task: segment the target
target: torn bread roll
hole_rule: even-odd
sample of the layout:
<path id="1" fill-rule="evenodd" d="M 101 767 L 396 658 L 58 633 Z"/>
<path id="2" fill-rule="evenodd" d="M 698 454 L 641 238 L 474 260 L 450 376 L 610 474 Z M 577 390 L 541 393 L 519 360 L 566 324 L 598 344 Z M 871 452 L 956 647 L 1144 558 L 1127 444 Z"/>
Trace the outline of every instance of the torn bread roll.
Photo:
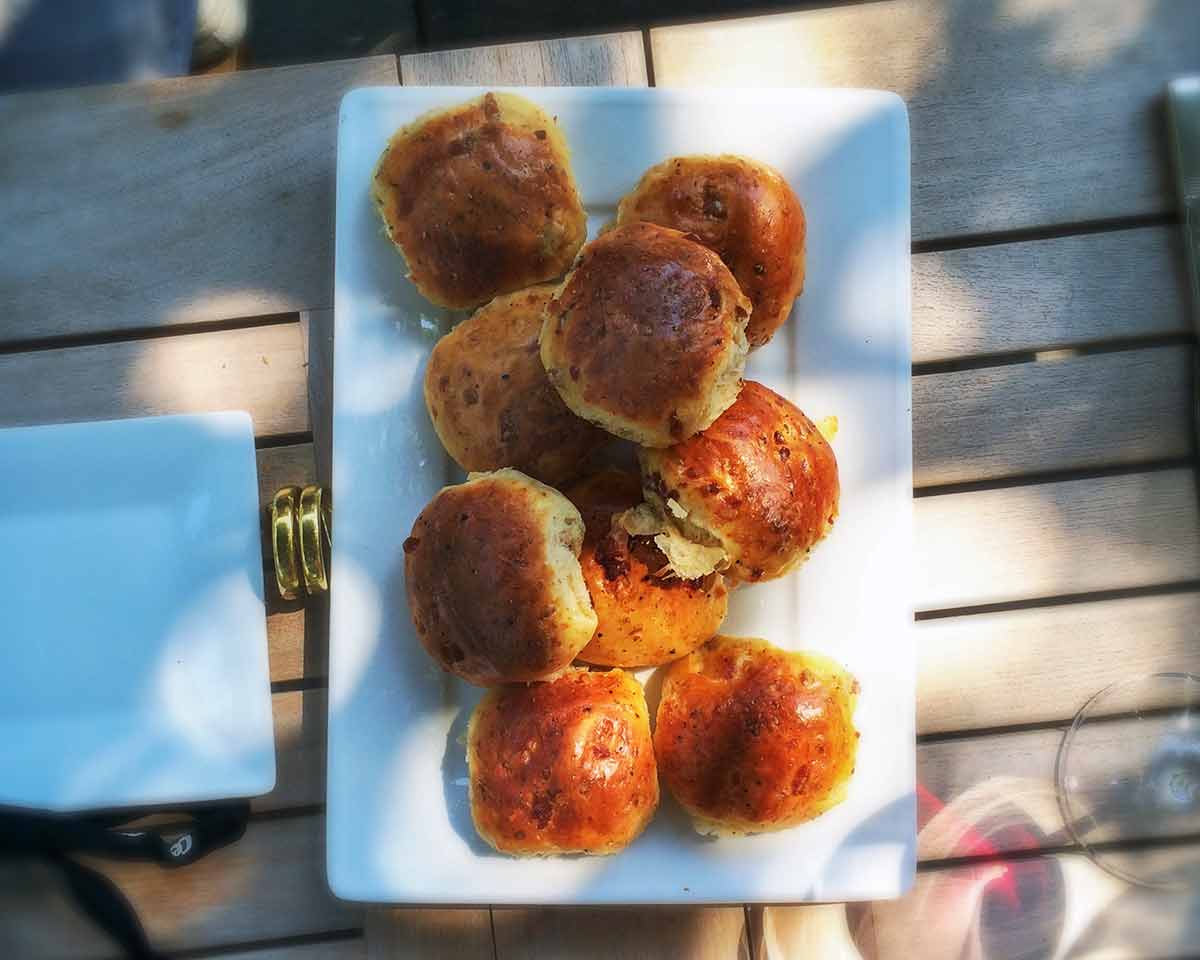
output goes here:
<path id="1" fill-rule="evenodd" d="M 618 521 L 624 513 L 642 502 L 640 479 L 633 473 L 608 468 L 585 478 L 564 491 L 582 514 L 586 528 L 580 562 L 598 620 L 596 632 L 578 658 L 591 664 L 628 667 L 661 665 L 688 653 L 715 635 L 724 619 L 728 603 L 728 591 L 721 575 L 711 572 L 691 580 L 669 575 L 667 558 L 649 537 L 629 535 Z"/>
<path id="2" fill-rule="evenodd" d="M 789 401 L 760 383 L 746 381 L 738 398 L 709 428 L 688 440 L 662 450 L 642 448 L 639 454 L 647 505 L 622 520 L 628 530 L 649 532 L 655 523 L 662 527 L 654 538 L 681 576 L 699 576 L 706 568 L 723 570 L 728 578 L 746 583 L 779 578 L 797 566 L 832 528 L 838 514 L 840 490 L 837 463 L 832 447 L 815 424 Z"/>

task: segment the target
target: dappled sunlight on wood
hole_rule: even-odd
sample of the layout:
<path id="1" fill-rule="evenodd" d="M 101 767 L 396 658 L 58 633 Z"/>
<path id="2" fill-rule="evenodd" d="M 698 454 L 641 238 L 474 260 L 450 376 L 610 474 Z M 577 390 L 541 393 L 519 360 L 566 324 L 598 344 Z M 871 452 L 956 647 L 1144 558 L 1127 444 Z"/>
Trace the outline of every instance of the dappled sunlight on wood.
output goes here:
<path id="1" fill-rule="evenodd" d="M 915 503 L 915 609 L 933 610 L 1183 581 L 1200 577 L 1200 523 L 1193 470 L 1177 469 L 920 497 Z"/>
<path id="2" fill-rule="evenodd" d="M 1132 230 L 971 247 L 917 254 L 913 258 L 913 356 L 916 363 L 1016 353 L 1063 345 L 1092 344 L 1109 339 L 1184 334 L 1190 329 L 1185 305 L 1186 283 L 1176 230 L 1165 225 Z"/>
<path id="3" fill-rule="evenodd" d="M 689 960 L 751 960 L 744 910 L 739 906 L 702 908 L 654 906 L 598 908 L 493 910 L 497 955 L 512 960 L 530 960 L 559 957 L 575 960 L 608 960 L 616 956 L 685 957 Z"/>
<path id="4" fill-rule="evenodd" d="M 1094 693 L 1119 678 L 1171 669 L 1200 673 L 1200 645 L 1196 641 L 1196 624 L 1200 622 L 1200 594 L 1184 593 L 945 618 L 920 622 L 916 626 L 918 661 L 918 734 L 1062 719 L 1069 716 Z"/>
<path id="5" fill-rule="evenodd" d="M 399 58 L 402 81 L 406 86 L 490 84 L 518 85 L 644 86 L 648 80 L 640 33 L 633 31 L 593 37 L 579 37 L 481 47 L 465 51 L 455 50 L 403 55 Z"/>
<path id="6" fill-rule="evenodd" d="M 305 359 L 298 324 L 293 322 L 138 342 L 125 360 L 130 366 L 120 398 L 123 407 L 135 408 L 145 413 L 170 413 L 243 408 L 252 416 L 256 436 L 300 433 L 309 430 Z"/>
<path id="7" fill-rule="evenodd" d="M 402 908 L 390 909 L 378 907 L 368 910 L 366 920 L 367 957 L 371 960 L 396 960 L 400 958 L 443 957 L 449 960 L 488 960 L 494 956 L 490 914 L 488 909 L 440 909 Z"/>
<path id="8" fill-rule="evenodd" d="M 999 11 L 1000 20 L 1008 19 L 1024 27 L 1036 27 L 1047 31 L 1049 38 L 1048 51 L 1050 56 L 1078 69 L 1093 69 L 1118 55 L 1123 48 L 1135 45 L 1156 10 L 1158 0 L 1108 0 L 1104 2 L 1072 0 L 1004 0 Z M 1098 16 L 1103 19 L 1104 30 L 1101 34 L 1092 29 Z"/>
<path id="9" fill-rule="evenodd" d="M 890 89 L 908 99 L 936 77 L 946 57 L 946 12 L 938 4 L 881 3 L 871 18 L 855 16 L 854 10 L 837 8 L 725 22 L 719 24 L 654 31 L 656 79 L 659 85 L 764 86 L 814 86 L 877 87 L 881 66 L 891 75 Z M 898 36 L 906 39 L 903 45 L 895 43 Z"/>

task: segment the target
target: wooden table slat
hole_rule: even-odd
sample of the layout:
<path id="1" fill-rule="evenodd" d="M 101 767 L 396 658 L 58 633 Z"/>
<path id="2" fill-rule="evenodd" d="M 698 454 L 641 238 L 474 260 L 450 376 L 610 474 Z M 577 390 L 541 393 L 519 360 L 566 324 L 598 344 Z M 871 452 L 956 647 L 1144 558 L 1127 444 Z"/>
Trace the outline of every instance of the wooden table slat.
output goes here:
<path id="1" fill-rule="evenodd" d="M 918 498 L 915 502 L 914 597 L 918 612 L 1100 591 L 1127 589 L 1200 579 L 1200 521 L 1194 470 L 1176 469 L 1019 486 Z"/>
<path id="2" fill-rule="evenodd" d="M 373 908 L 367 911 L 366 931 L 367 953 L 369 960 L 424 960 L 433 956 L 443 960 L 496 960 L 492 932 L 491 912 L 487 909 L 465 909 Z"/>
<path id="3" fill-rule="evenodd" d="M 1010 477 L 1029 473 L 1114 466 L 1184 458 L 1192 451 L 1193 437 L 1187 414 L 1192 401 L 1192 346 L 1167 346 L 917 376 L 912 385 L 914 485 L 918 487 Z"/>
<path id="4" fill-rule="evenodd" d="M 917 364 L 1119 340 L 1185 335 L 1192 331 L 1187 299 L 1187 284 L 1178 228 L 1162 226 L 918 253 L 912 257 L 913 309 L 913 359 Z"/>
<path id="5" fill-rule="evenodd" d="M 325 804 L 325 778 L 327 711 L 328 696 L 324 687 L 306 690 L 275 693 L 272 698 L 276 763 L 276 783 L 273 792 L 252 801 L 255 812 L 277 811 Z"/>
<path id="6" fill-rule="evenodd" d="M 109 419 L 177 413 L 240 409 L 252 414 L 256 436 L 302 433 L 309 429 L 305 362 L 298 323 L 290 322 L 264 326 L 0 355 L 0 426 Z"/>
<path id="7" fill-rule="evenodd" d="M 403 55 L 399 57 L 401 81 L 406 85 L 519 85 L 644 86 L 647 82 L 647 71 L 641 32 L 630 32 L 478 47 L 465 49 Z"/>
<path id="8" fill-rule="evenodd" d="M 1200 47 L 1194 42 L 1195 9 L 1192 0 L 1098 0 L 1086 3 L 1034 0 L 1003 4 L 942 0 L 885 0 L 750 19 L 652 29 L 653 72 L 659 86 L 847 86 L 892 89 L 908 100 L 913 144 L 913 236 L 919 240 L 1111 218 L 1161 214 L 1175 208 L 1159 105 L 1165 79 L 1200 67 Z"/>
<path id="9" fill-rule="evenodd" d="M 750 960 L 749 939 L 742 906 L 716 908 L 645 907 L 594 909 L 493 909 L 497 960 L 545 960 L 559 956 L 576 960 L 655 960 L 672 956 L 692 960 Z"/>
<path id="10" fill-rule="evenodd" d="M 918 664 L 917 733 L 924 734 L 1066 720 L 1096 691 L 1122 678 L 1163 671 L 1200 672 L 1200 649 L 1195 628 L 1200 621 L 1200 592 L 1190 592 L 1041 607 L 923 621 L 915 627 Z"/>

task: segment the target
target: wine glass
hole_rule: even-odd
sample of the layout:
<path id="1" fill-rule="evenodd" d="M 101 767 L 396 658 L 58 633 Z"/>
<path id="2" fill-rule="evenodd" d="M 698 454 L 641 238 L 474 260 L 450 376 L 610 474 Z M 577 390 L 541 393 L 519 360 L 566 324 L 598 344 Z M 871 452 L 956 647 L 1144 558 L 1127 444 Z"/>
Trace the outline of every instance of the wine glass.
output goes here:
<path id="1" fill-rule="evenodd" d="M 1197 845 L 1173 841 L 1200 835 L 1200 676 L 1175 672 L 1140 676 L 1115 682 L 1095 694 L 1079 710 L 1061 742 L 1056 763 L 1056 783 L 1060 809 L 1072 837 L 1103 870 L 1139 885 L 1164 888 L 1200 887 L 1200 850 Z"/>

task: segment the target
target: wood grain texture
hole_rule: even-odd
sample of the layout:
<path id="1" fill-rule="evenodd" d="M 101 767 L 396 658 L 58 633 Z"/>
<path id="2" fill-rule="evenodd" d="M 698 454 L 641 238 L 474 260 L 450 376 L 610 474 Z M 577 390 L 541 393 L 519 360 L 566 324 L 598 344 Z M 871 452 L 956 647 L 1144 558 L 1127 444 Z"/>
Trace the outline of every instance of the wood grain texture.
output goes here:
<path id="1" fill-rule="evenodd" d="M 326 734 L 327 726 L 327 692 L 324 688 L 275 693 L 272 698 L 276 760 L 276 784 L 271 793 L 252 801 L 255 812 L 275 811 L 323 804 L 325 800 Z"/>
<path id="2" fill-rule="evenodd" d="M 313 453 L 316 480 L 328 488 L 332 482 L 332 456 L 333 380 L 334 358 L 333 350 L 334 318 L 332 310 L 305 311 L 300 317 L 300 326 L 308 376 L 308 397 L 313 436 Z"/>
<path id="3" fill-rule="evenodd" d="M 1192 0 L 1096 0 L 1090 3 L 1067 3 L 1060 0 L 890 0 L 743 20 L 652 29 L 653 72 L 659 86 L 848 86 L 895 90 L 908 101 L 912 135 L 913 235 L 921 239 L 1162 212 L 1175 208 L 1159 109 L 1164 78 L 1200 67 L 1200 50 L 1183 24 L 1196 22 Z"/>
<path id="4" fill-rule="evenodd" d="M 480 85 L 493 84 L 516 85 L 643 86 L 648 82 L 642 37 L 639 31 L 592 36 L 478 47 L 467 49 L 403 55 L 399 57 L 401 81 L 406 85 Z"/>
<path id="5" fill-rule="evenodd" d="M 397 83 L 394 57 L 387 56 L 251 72 L 0 98 L 0 128 L 6 131 L 0 161 L 0 228 L 7 239 L 0 263 L 1 342 L 205 322 L 332 306 L 333 206 L 337 114 L 341 96 L 352 87 Z"/>
<path id="6" fill-rule="evenodd" d="M 372 908 L 367 911 L 366 930 L 367 956 L 372 960 L 423 960 L 434 957 L 444 960 L 495 960 L 490 915 L 488 909 L 394 909 Z"/>
<path id="7" fill-rule="evenodd" d="M 1119 339 L 1179 335 L 1191 332 L 1184 261 L 1176 227 L 1152 227 L 915 254 L 912 259 L 913 307 L 913 358 L 916 363 L 1067 347 Z"/>
<path id="8" fill-rule="evenodd" d="M 1053 606 L 923 621 L 916 625 L 917 677 L 917 728 L 920 735 L 1067 719 L 1095 692 L 1123 677 L 1173 670 L 1200 672 L 1200 646 L 1196 638 L 1196 624 L 1200 623 L 1200 592 L 1183 593 Z"/>
<path id="9" fill-rule="evenodd" d="M 310 442 L 260 448 L 256 454 L 258 473 L 260 502 L 265 510 L 269 507 L 276 491 L 287 485 L 304 485 L 314 482 L 316 476 L 314 447 Z"/>
<path id="10" fill-rule="evenodd" d="M 251 413 L 257 437 L 304 432 L 309 429 L 304 360 L 298 323 L 294 322 L 168 337 L 0 355 L 0 426 L 110 419 L 176 413 L 239 409 Z"/>
<path id="11" fill-rule="evenodd" d="M 242 840 L 185 868 L 168 872 L 152 864 L 89 861 L 113 880 L 133 905 L 155 947 L 168 951 L 191 950 L 363 927 L 363 909 L 334 900 L 325 883 L 324 816 L 307 815 L 252 822 Z M 4 956 L 42 958 L 82 958 L 111 957 L 114 951 L 105 938 L 85 921 L 64 894 L 61 878 L 40 864 L 11 861 L 0 865 L 0 945 L 7 947 Z"/>
<path id="12" fill-rule="evenodd" d="M 749 960 L 749 941 L 746 930 L 744 910 L 740 907 L 710 908 L 640 907 L 636 908 L 511 910 L 494 909 L 497 960 L 545 960 L 570 957 L 574 960 L 657 960 L 671 956 L 693 960 Z"/>
<path id="13" fill-rule="evenodd" d="M 1112 466 L 1189 456 L 1193 443 L 1190 423 L 1193 347 L 1169 346 L 915 376 L 912 387 L 914 483 L 916 487 L 1007 477 L 1037 472 Z"/>
<path id="14" fill-rule="evenodd" d="M 305 609 L 301 606 L 294 609 L 286 609 L 273 612 L 268 608 L 267 629 L 271 682 L 275 683 L 295 680 L 303 677 L 322 678 L 326 675 L 324 670 L 317 671 L 310 663 L 305 643 Z M 272 590 L 268 575 L 268 581 L 264 585 L 268 591 Z"/>
<path id="15" fill-rule="evenodd" d="M 1068 853 L 921 872 L 911 892 L 897 901 L 839 906 L 768 907 L 764 910 L 762 947 L 756 960 L 788 960 L 808 956 L 843 960 L 907 958 L 1041 957 L 1119 960 L 1194 957 L 1200 911 L 1200 892 L 1172 892 L 1130 885 L 1109 875 L 1082 855 Z M 1133 865 L 1144 864 L 1148 857 L 1181 859 L 1198 855 L 1193 847 L 1174 851 L 1122 854 Z"/>
<path id="16" fill-rule="evenodd" d="M 914 593 L 916 610 L 932 610 L 1185 581 L 1200 578 L 1200 530 L 1195 473 L 1188 469 L 1168 470 L 923 497 L 915 500 Z"/>

